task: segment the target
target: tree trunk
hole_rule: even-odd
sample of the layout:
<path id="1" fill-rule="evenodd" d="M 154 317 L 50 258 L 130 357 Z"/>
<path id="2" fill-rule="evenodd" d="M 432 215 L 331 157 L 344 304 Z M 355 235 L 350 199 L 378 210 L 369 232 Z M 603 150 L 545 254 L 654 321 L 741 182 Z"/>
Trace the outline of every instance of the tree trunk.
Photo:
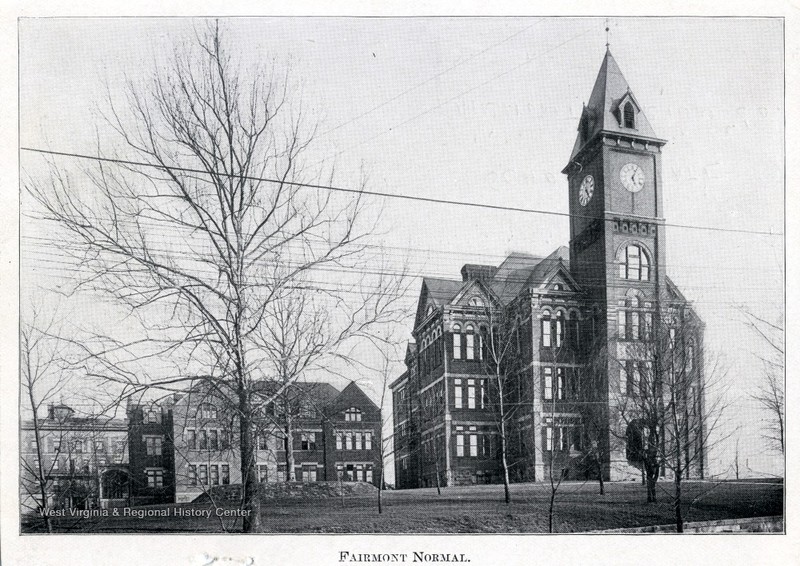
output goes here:
<path id="1" fill-rule="evenodd" d="M 294 431 L 293 426 L 293 417 L 292 417 L 290 404 L 288 398 L 285 399 L 285 419 L 286 417 L 284 445 L 285 451 L 286 474 L 285 478 L 287 482 L 291 482 L 296 481 L 295 468 L 295 463 L 293 449 L 293 435 Z"/>
<path id="2" fill-rule="evenodd" d="M 554 533 L 553 527 L 554 505 L 555 500 L 556 496 L 556 489 L 552 484 L 552 477 L 551 480 L 551 494 L 549 504 L 548 521 L 548 525 L 549 533 Z M 551 475 L 552 473 L 552 462 L 551 464 Z"/>
<path id="3" fill-rule="evenodd" d="M 385 467 L 381 466 L 380 479 L 378 490 L 378 513 L 382 515 L 382 493 L 384 485 L 384 468 Z"/>
<path id="4" fill-rule="evenodd" d="M 239 399 L 241 463 L 242 487 L 242 510 L 246 513 L 243 519 L 243 533 L 258 532 L 260 526 L 260 496 L 257 478 L 254 451 L 250 408 L 247 393 L 241 383 L 238 392 Z"/>
<path id="5" fill-rule="evenodd" d="M 435 436 L 433 440 L 435 465 L 436 481 L 437 495 L 441 495 L 440 469 L 439 466 L 439 454 L 437 446 Z"/>
<path id="6" fill-rule="evenodd" d="M 599 482 L 599 491 L 600 495 L 604 495 L 605 491 L 604 490 L 604 482 L 602 464 L 599 454 L 595 454 L 596 458 L 597 467 Z"/>
<path id="7" fill-rule="evenodd" d="M 509 476 L 507 460 L 507 454 L 505 424 L 503 420 L 501 420 L 501 460 L 503 472 L 504 493 L 505 503 L 510 504 L 511 500 L 510 496 L 509 481 Z"/>
<path id="8" fill-rule="evenodd" d="M 679 470 L 675 472 L 675 496 L 674 503 L 676 526 L 677 533 L 683 533 L 683 521 L 681 503 L 681 491 L 682 487 L 681 482 L 681 471 Z"/>
<path id="9" fill-rule="evenodd" d="M 500 432 L 501 450 L 501 461 L 503 473 L 504 493 L 504 500 L 507 505 L 511 503 L 509 484 L 509 475 L 507 457 L 507 448 L 506 437 L 504 395 L 503 386 L 500 375 L 497 375 L 499 406 Z"/>
<path id="10" fill-rule="evenodd" d="M 48 533 L 52 533 L 52 525 L 48 514 L 47 495 L 46 484 L 47 486 L 47 479 L 44 474 L 38 416 L 36 411 L 37 407 L 33 395 L 32 387 L 29 383 L 28 388 L 29 398 L 33 414 L 34 437 L 36 446 L 37 457 L 38 481 L 41 499 L 40 512 L 45 528 Z M 27 372 L 31 372 L 30 367 Z"/>
<path id="11" fill-rule="evenodd" d="M 657 471 L 657 467 L 654 469 L 648 466 L 646 469 L 646 471 L 647 503 L 654 503 L 657 501 L 656 492 L 657 477 L 658 475 Z"/>

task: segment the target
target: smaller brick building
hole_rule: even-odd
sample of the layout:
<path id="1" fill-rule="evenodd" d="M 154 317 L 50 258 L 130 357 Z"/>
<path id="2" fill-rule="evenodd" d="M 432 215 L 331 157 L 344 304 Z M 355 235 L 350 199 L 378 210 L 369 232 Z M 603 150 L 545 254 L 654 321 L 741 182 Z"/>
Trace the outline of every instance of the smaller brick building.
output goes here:
<path id="1" fill-rule="evenodd" d="M 142 505 L 175 502 L 175 470 L 173 438 L 173 420 L 172 411 L 169 406 L 154 404 L 130 404 L 127 409 L 128 425 L 128 445 L 130 457 L 130 499 L 132 505 Z"/>
<path id="2" fill-rule="evenodd" d="M 295 383 L 290 392 L 260 407 L 255 419 L 255 455 L 258 481 L 266 483 L 288 481 L 308 482 L 323 481 L 363 481 L 377 485 L 380 480 L 381 415 L 379 409 L 354 382 L 340 391 L 328 383 L 316 382 Z M 240 426 L 229 401 L 199 385 L 192 390 L 175 397 L 172 404 L 175 478 L 175 501 L 188 503 L 215 485 L 241 484 L 241 462 L 238 438 Z M 275 383 L 265 382 L 256 388 L 256 395 L 270 400 L 275 389 Z M 287 442 L 292 443 L 291 458 L 287 457 Z M 290 459 L 293 467 L 288 469 Z"/>

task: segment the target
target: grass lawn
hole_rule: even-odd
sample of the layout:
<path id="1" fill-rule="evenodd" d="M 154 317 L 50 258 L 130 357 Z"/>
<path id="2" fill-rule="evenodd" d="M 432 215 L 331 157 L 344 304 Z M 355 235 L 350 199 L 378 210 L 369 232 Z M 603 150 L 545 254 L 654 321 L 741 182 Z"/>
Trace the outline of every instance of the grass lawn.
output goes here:
<path id="1" fill-rule="evenodd" d="M 547 533 L 547 514 L 550 489 L 548 484 L 516 484 L 511 486 L 512 504 L 504 505 L 502 484 L 444 488 L 440 497 L 434 489 L 387 491 L 383 494 L 384 505 L 383 514 L 378 516 L 375 496 L 351 496 L 345 499 L 288 499 L 272 501 L 262 505 L 262 528 L 264 532 L 283 533 Z M 673 522 L 674 512 L 670 495 L 672 485 L 666 482 L 658 484 L 659 503 L 647 504 L 644 486 L 634 483 L 606 483 L 606 495 L 599 496 L 597 483 L 564 482 L 558 492 L 554 515 L 555 531 L 572 532 L 666 524 Z M 743 481 L 722 483 L 690 482 L 684 483 L 684 521 L 695 521 L 775 515 L 783 515 L 783 481 Z M 224 527 L 238 532 L 242 520 L 218 519 L 209 505 L 170 505 L 145 507 L 139 509 L 167 509 L 171 517 L 114 517 L 81 519 L 67 518 L 56 520 L 57 531 L 97 532 L 222 532 Z M 178 518 L 174 516 L 176 509 L 210 510 L 211 517 Z M 38 522 L 23 531 L 37 530 Z"/>

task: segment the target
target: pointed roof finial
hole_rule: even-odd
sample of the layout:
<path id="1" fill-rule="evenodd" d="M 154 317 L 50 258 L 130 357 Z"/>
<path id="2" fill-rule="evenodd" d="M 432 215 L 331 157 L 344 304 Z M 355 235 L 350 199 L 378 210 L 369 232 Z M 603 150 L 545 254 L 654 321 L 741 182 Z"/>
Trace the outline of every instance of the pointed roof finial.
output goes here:
<path id="1" fill-rule="evenodd" d="M 605 19 L 606 28 L 605 26 L 606 38 L 606 47 L 608 51 L 610 45 L 609 22 L 608 18 Z"/>

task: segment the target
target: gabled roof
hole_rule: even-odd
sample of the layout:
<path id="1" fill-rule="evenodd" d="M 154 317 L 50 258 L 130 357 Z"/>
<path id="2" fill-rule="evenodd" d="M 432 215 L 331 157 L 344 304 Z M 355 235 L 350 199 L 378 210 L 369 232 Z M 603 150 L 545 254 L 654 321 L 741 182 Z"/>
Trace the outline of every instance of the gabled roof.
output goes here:
<path id="1" fill-rule="evenodd" d="M 565 275 L 573 289 L 579 289 L 569 271 L 569 249 L 565 246 L 561 246 L 545 258 L 518 252 L 511 252 L 495 270 L 481 270 L 481 278 L 464 281 L 430 278 L 424 278 L 418 308 L 416 328 L 425 317 L 424 307 L 432 301 L 437 307 L 455 302 L 476 286 L 484 287 L 491 300 L 495 300 L 505 305 L 519 296 L 524 289 L 538 286 L 550 277 L 559 267 L 563 267 Z"/>
<path id="2" fill-rule="evenodd" d="M 516 252 L 512 252 L 503 262 L 498 268 L 497 272 L 491 282 L 490 285 L 492 289 L 502 301 L 507 302 L 518 296 L 530 277 L 542 260 L 542 258 L 537 256 Z"/>
<path id="3" fill-rule="evenodd" d="M 664 143 L 656 134 L 646 117 L 641 106 L 635 98 L 628 84 L 610 51 L 607 50 L 588 102 L 584 109 L 581 120 L 588 120 L 588 137 L 584 140 L 579 126 L 579 132 L 570 158 L 571 162 L 589 140 L 599 132 L 616 133 L 654 141 Z M 636 118 L 636 128 L 632 130 L 621 126 L 617 112 L 619 104 L 625 96 L 630 96 L 638 111 Z"/>
<path id="4" fill-rule="evenodd" d="M 538 286 L 545 282 L 559 266 L 564 266 L 566 272 L 569 274 L 569 248 L 565 246 L 561 246 L 549 255 L 538 263 L 525 284 L 527 287 Z M 574 280 L 570 282 L 575 285 Z"/>
<path id="5" fill-rule="evenodd" d="M 332 414 L 349 408 L 355 406 L 361 410 L 379 411 L 379 407 L 373 402 L 355 382 L 351 382 L 340 392 L 332 402 L 328 404 L 327 413 Z"/>

